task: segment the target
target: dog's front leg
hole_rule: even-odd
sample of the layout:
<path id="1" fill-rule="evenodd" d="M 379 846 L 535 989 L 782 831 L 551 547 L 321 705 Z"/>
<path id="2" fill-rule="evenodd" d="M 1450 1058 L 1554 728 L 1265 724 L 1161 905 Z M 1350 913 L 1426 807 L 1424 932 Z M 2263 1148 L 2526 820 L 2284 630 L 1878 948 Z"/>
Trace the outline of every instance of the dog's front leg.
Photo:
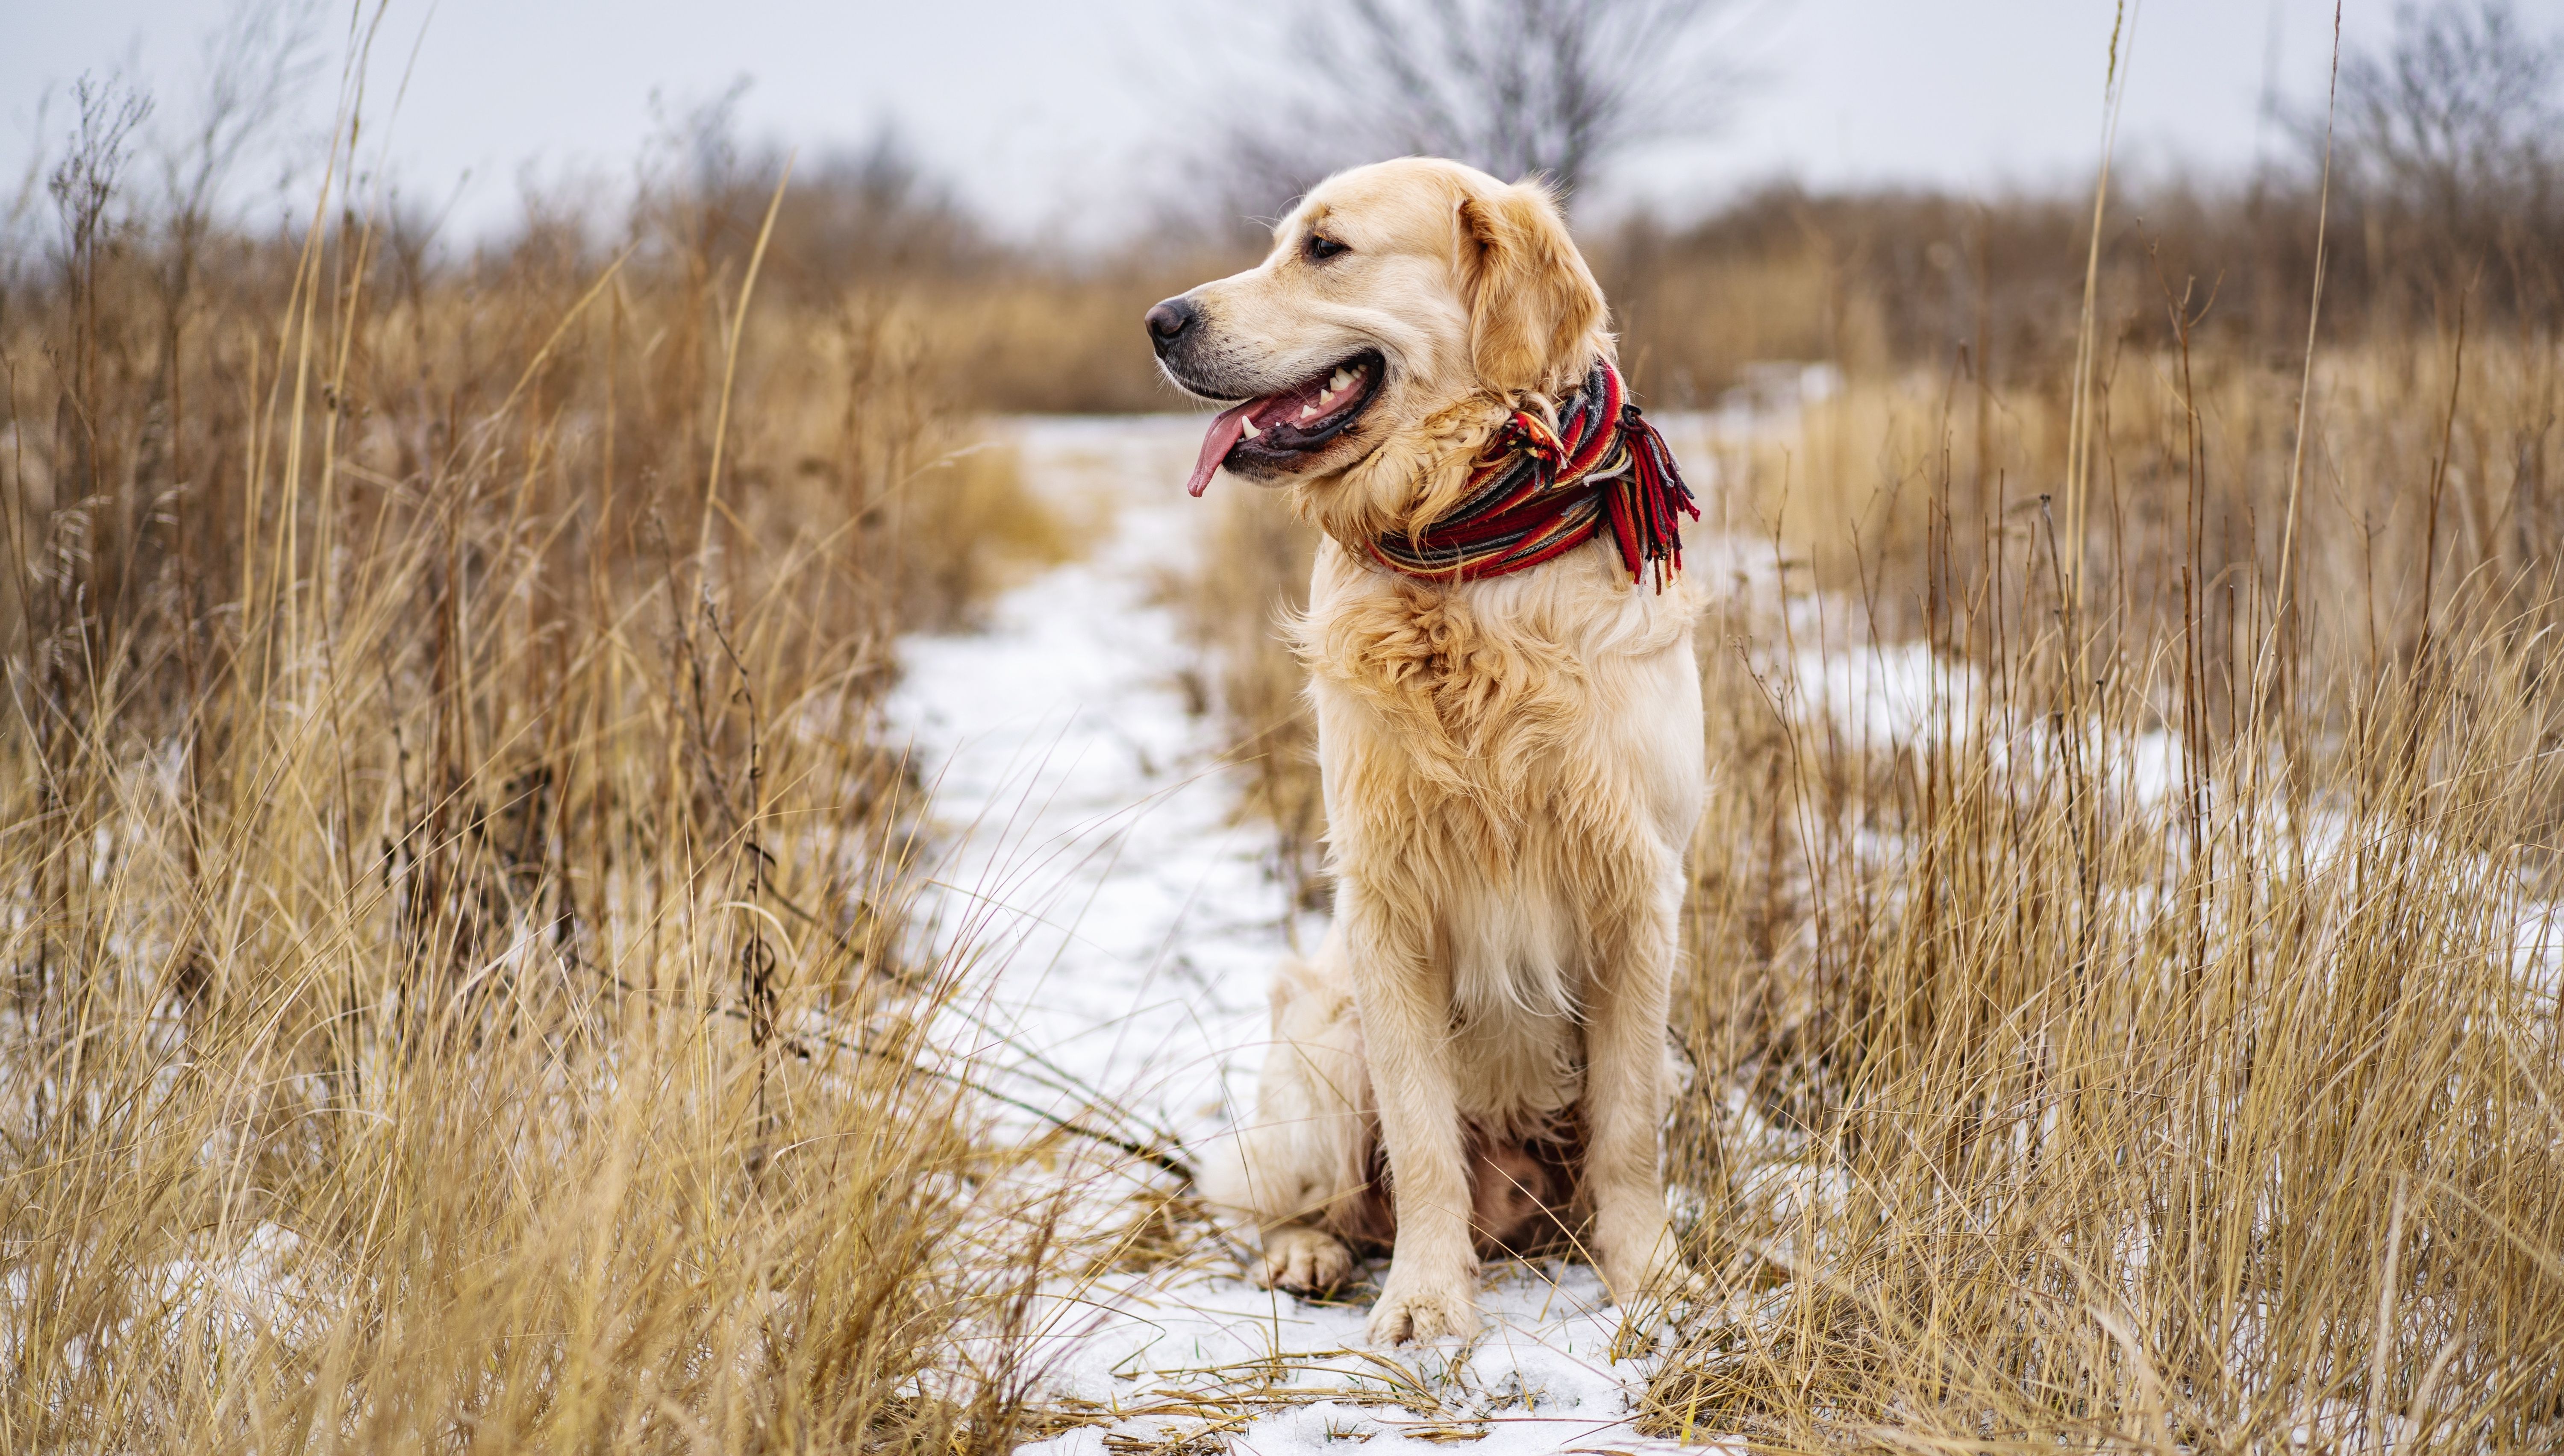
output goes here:
<path id="1" fill-rule="evenodd" d="M 1586 1174 L 1595 1214 L 1594 1235 L 1602 1271 L 1613 1299 L 1625 1308 L 1651 1290 L 1668 1296 L 1683 1274 L 1665 1211 L 1659 1135 L 1666 1109 L 1665 1044 L 1679 888 L 1633 914 L 1611 922 L 1617 932 L 1604 937 L 1586 1034 L 1588 1064 L 1584 1102 L 1588 1139 Z"/>
<path id="2" fill-rule="evenodd" d="M 1471 1230 L 1466 1164 L 1449 1047 L 1450 991 L 1447 971 L 1428 956 L 1426 928 L 1391 916 L 1367 894 L 1346 895 L 1355 988 L 1390 1177 L 1396 1226 L 1391 1265 L 1368 1325 L 1373 1343 L 1393 1345 L 1473 1332 L 1478 1268 Z"/>

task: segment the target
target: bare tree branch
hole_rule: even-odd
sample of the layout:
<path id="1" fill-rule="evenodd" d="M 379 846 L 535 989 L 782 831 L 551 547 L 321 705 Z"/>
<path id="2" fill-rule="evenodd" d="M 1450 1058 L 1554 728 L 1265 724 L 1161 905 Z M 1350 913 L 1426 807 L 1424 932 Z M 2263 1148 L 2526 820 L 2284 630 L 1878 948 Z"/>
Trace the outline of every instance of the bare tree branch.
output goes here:
<path id="1" fill-rule="evenodd" d="M 1508 180 L 1540 173 L 1572 199 L 1616 155 L 1643 142 L 1709 130 L 1723 120 L 1745 74 L 1719 47 L 1752 0 L 1316 0 L 1293 17 L 1297 55 L 1282 95 L 1224 99 L 1213 144 L 1215 174 L 1233 203 L 1272 208 L 1342 165 L 1401 154 L 1437 154 L 1464 160 Z"/>
<path id="2" fill-rule="evenodd" d="M 2353 184 L 2372 195 L 2455 217 L 2484 201 L 2547 181 L 2555 163 L 2555 137 L 2564 130 L 2557 86 L 2564 80 L 2564 39 L 2528 33 L 2508 0 L 2481 0 L 2471 5 L 2445 0 L 2427 10 L 2408 3 L 2398 8 L 2395 37 L 2390 47 L 2345 55 L 2340 73 L 2337 133 L 2341 155 Z M 2298 130 L 2310 134 L 2311 120 L 2300 117 Z"/>
<path id="3" fill-rule="evenodd" d="M 2564 222 L 2564 158 L 2556 139 L 2564 133 L 2564 36 L 2531 32 L 2508 0 L 2442 0 L 2431 6 L 2401 5 L 2390 44 L 2346 54 L 2339 69 L 2336 178 L 2346 184 L 2373 257 L 2397 256 L 2419 266 L 2403 276 L 2430 279 L 2441 308 L 2449 291 L 2487 285 L 2510 295 L 2551 289 L 2557 280 L 2553 238 Z M 2294 126 L 2311 150 L 2320 141 L 2315 117 L 2299 116 Z"/>

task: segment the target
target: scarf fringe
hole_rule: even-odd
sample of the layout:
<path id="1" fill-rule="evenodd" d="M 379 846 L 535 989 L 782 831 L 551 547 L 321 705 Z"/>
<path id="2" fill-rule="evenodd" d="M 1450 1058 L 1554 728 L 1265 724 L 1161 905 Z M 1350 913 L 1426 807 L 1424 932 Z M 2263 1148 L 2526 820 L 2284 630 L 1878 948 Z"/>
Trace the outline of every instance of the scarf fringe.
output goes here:
<path id="1" fill-rule="evenodd" d="M 1531 412 L 1515 410 L 1475 469 L 1459 507 L 1421 531 L 1386 533 L 1369 541 L 1372 557 L 1393 571 L 1427 580 L 1462 581 L 1511 574 L 1554 559 L 1607 529 L 1633 582 L 1652 576 L 1659 593 L 1682 566 L 1679 512 L 1697 520 L 1701 514 L 1661 436 L 1626 397 L 1623 380 L 1607 362 L 1598 361 L 1581 387 L 1561 404 L 1556 431 Z"/>

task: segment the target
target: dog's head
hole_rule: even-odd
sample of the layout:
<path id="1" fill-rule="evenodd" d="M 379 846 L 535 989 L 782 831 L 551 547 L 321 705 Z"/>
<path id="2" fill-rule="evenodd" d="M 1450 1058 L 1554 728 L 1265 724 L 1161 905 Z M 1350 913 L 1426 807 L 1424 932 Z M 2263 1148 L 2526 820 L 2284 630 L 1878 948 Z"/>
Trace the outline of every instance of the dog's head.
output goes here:
<path id="1" fill-rule="evenodd" d="M 1548 191 L 1535 183 L 1508 185 L 1472 168 L 1444 160 L 1409 158 L 1351 169 L 1319 185 L 1277 226 L 1275 248 L 1259 266 L 1156 305 L 1146 320 L 1163 370 L 1189 393 L 1227 404 L 1208 431 L 1188 488 L 1197 496 L 1220 467 L 1257 483 L 1318 485 L 1344 474 L 1438 414 L 1475 395 L 1503 401 L 1558 392 L 1578 381 L 1607 344 L 1602 297 Z"/>

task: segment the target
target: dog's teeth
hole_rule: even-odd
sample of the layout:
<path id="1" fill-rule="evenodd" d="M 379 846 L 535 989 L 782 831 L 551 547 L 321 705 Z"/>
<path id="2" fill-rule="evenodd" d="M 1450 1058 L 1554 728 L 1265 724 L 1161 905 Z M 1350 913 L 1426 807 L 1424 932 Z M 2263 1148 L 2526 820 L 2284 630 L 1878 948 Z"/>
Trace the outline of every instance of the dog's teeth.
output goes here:
<path id="1" fill-rule="evenodd" d="M 1243 438 L 1250 439 L 1256 438 L 1260 432 L 1251 418 L 1241 416 L 1240 423 Z"/>
<path id="2" fill-rule="evenodd" d="M 1316 404 L 1302 406 L 1298 418 L 1307 419 L 1319 414 L 1319 408 Z"/>
<path id="3" fill-rule="evenodd" d="M 1332 394 L 1341 392 L 1350 386 L 1353 381 L 1352 377 L 1344 368 L 1338 368 L 1330 378 L 1328 392 Z"/>

